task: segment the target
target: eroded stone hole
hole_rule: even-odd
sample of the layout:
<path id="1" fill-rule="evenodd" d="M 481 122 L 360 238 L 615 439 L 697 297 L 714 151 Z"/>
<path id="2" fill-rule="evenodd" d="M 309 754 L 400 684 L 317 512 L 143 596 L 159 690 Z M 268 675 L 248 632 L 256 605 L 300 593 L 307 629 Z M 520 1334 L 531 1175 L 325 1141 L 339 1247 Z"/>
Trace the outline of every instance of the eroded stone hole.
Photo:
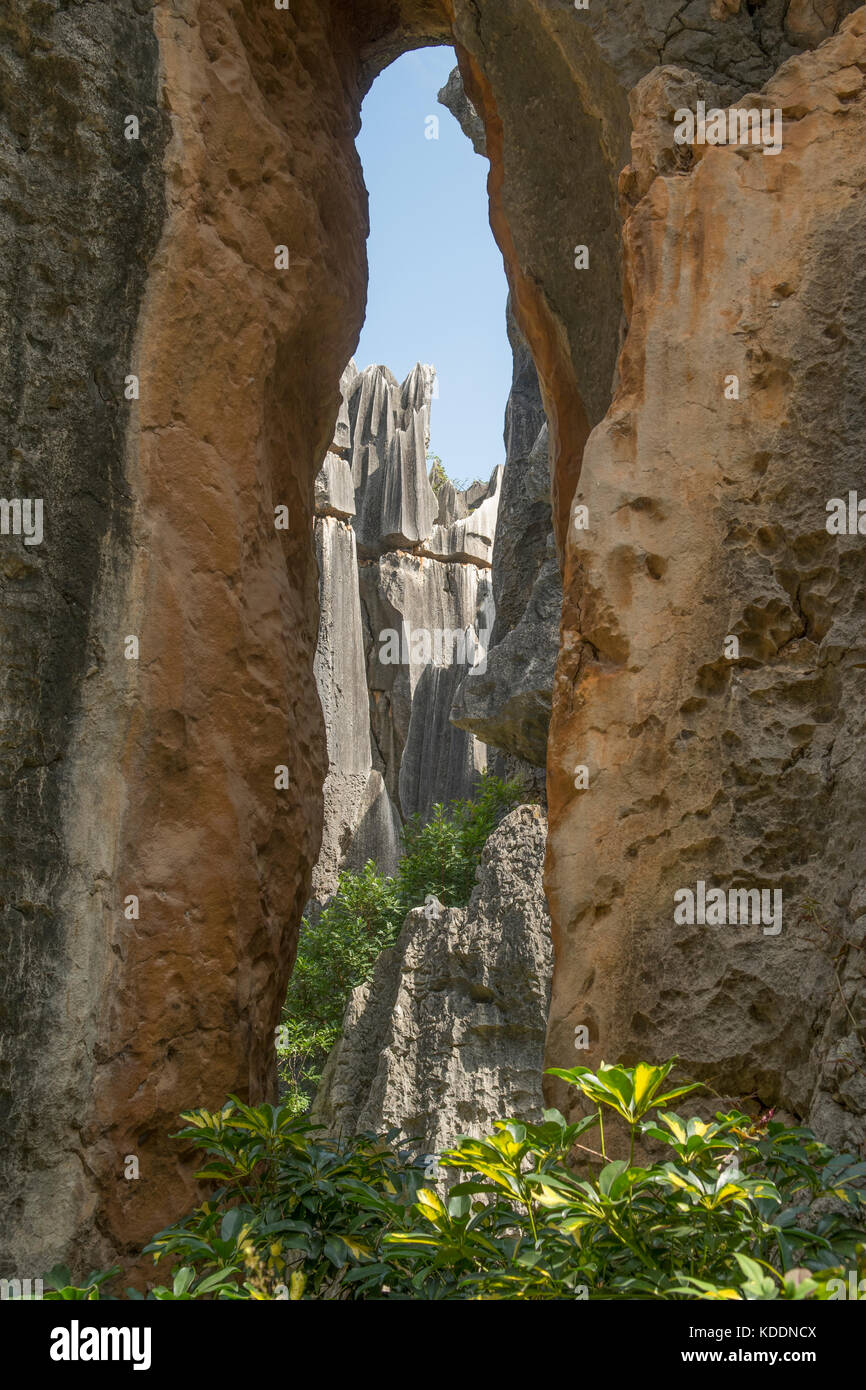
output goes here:
<path id="1" fill-rule="evenodd" d="M 452 160 L 447 190 L 437 182 L 429 196 L 448 198 L 440 264 L 410 244 L 413 274 L 433 280 L 428 305 L 451 372 L 404 356 L 431 338 L 431 325 L 409 317 L 412 335 L 388 317 L 390 336 L 375 361 L 402 354 L 398 376 L 385 365 L 367 365 L 367 331 L 341 379 L 341 403 L 332 443 L 315 482 L 315 526 L 321 617 L 314 670 L 329 746 L 323 836 L 283 1023 L 293 1044 L 281 1052 L 281 1084 L 299 1108 L 314 1094 L 312 1115 L 335 1134 L 401 1127 L 428 1154 L 442 1150 L 458 1131 L 482 1134 L 505 1112 L 538 1119 L 552 966 L 550 928 L 542 881 L 546 823 L 544 774 L 561 604 L 561 582 L 553 530 L 548 425 L 533 357 L 515 319 L 488 222 L 486 138 L 483 121 L 467 95 L 452 50 L 441 50 L 436 84 L 417 50 L 397 61 L 415 84 L 426 78 L 430 94 L 412 107 L 398 69 L 388 69 L 388 125 L 401 128 L 414 121 L 413 161 Z M 483 866 L 467 849 L 460 884 L 440 856 L 457 851 L 446 835 L 442 851 L 427 850 L 426 881 L 407 886 L 404 856 L 417 854 L 417 826 L 449 825 L 465 814 L 485 819 Z M 349 989 L 313 999 L 305 980 L 345 952 L 346 918 L 354 910 L 376 943 L 359 951 Z M 437 443 L 441 392 L 463 392 L 465 433 L 474 407 L 487 432 L 472 448 Z M 483 334 L 476 354 L 456 346 L 479 314 L 504 328 L 501 377 L 482 376 Z M 478 280 L 490 278 L 482 298 L 467 280 L 464 301 L 435 302 L 460 275 L 445 263 L 475 254 Z M 376 319 L 376 295 L 400 296 L 399 247 L 391 246 L 390 279 L 373 260 L 368 311 Z M 377 218 L 400 220 L 402 210 L 373 191 L 370 213 L 376 257 Z M 408 182 L 401 196 L 424 217 L 425 203 Z M 473 237 L 489 238 L 490 274 Z M 385 902 L 389 893 L 403 901 L 398 921 Z M 376 956 L 393 937 L 397 946 L 376 964 Z M 388 174 L 399 185 L 400 155 Z M 304 1058 L 298 1036 L 309 1039 L 312 1051 Z"/>
<path id="2" fill-rule="evenodd" d="M 856 532 L 833 537 L 823 524 L 826 499 L 849 500 L 863 453 L 863 139 L 866 20 L 855 2 L 750 6 L 701 1 L 662 31 L 637 8 L 527 0 L 300 0 L 284 6 L 199 0 L 193 5 L 35 5 L 13 0 L 5 21 L 3 215 L 11 325 L 1 345 L 9 495 L 45 498 L 47 544 L 15 552 L 20 537 L 3 535 L 3 618 L 14 654 L 2 686 L 2 869 L 4 1021 L 0 1145 L 8 1193 L 2 1273 L 27 1277 L 66 1261 L 79 1273 L 138 1255 L 154 1232 L 193 1207 L 196 1163 L 170 1139 L 182 1108 L 273 1095 L 274 1035 L 320 838 L 326 738 L 313 674 L 318 578 L 310 535 L 315 477 L 334 434 L 339 380 L 363 323 L 365 203 L 353 137 L 364 91 L 382 66 L 417 43 L 452 42 L 488 144 L 492 228 L 507 265 L 514 314 L 535 361 L 549 425 L 553 528 L 563 572 L 562 636 L 548 751 L 548 896 L 558 945 L 547 1062 L 570 1064 L 583 1029 L 590 1060 L 678 1056 L 721 1089 L 783 1104 L 839 1146 L 864 1141 L 863 928 L 862 550 Z M 732 934 L 671 933 L 671 895 L 714 872 L 734 883 L 775 876 L 796 899 L 822 899 L 840 974 L 798 921 L 757 947 Z M 685 161 L 673 138 L 673 111 L 701 100 L 723 107 L 757 89 L 793 135 L 773 159 L 717 146 Z M 785 595 L 791 611 L 742 667 L 718 666 L 726 636 Z M 499 597 L 493 655 L 515 642 L 528 604 Z M 544 704 L 524 725 L 526 758 L 544 733 Z M 542 499 L 527 546 L 545 541 L 548 513 Z M 575 501 L 590 514 L 584 537 L 569 534 Z M 291 761 L 291 794 L 275 788 L 274 765 Z M 288 505 L 292 529 L 276 535 L 271 505 Z M 137 1149 L 142 1181 L 123 1180 L 124 1157 Z M 133 632 L 143 655 L 133 674 L 122 652 Z M 502 880 L 512 895 L 527 879 L 520 864 Z M 475 732 L 490 695 L 476 679 Z M 290 247 L 290 266 L 275 274 L 274 245 Z M 130 110 L 141 126 L 135 142 L 122 133 Z M 722 395 L 727 373 L 739 377 L 740 397 Z M 486 923 L 493 956 L 503 933 Z M 540 833 L 530 810 L 524 842 Z"/>

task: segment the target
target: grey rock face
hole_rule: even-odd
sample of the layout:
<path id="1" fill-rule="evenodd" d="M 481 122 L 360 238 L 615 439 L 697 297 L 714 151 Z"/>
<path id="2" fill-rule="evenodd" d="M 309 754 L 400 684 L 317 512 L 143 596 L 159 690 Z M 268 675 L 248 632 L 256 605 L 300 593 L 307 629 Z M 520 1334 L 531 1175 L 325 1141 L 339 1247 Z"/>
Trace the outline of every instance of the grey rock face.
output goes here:
<path id="1" fill-rule="evenodd" d="M 426 460 L 434 369 L 418 364 L 401 386 L 385 367 L 371 366 L 348 383 L 347 406 L 351 430 L 351 460 L 357 511 L 355 527 L 359 547 L 376 554 L 392 548 L 411 548 L 431 535 L 438 510 L 437 500 L 428 479 Z"/>
<path id="2" fill-rule="evenodd" d="M 401 849 L 401 822 L 379 771 L 372 769 L 369 774 L 364 792 L 357 805 L 357 819 L 351 834 L 350 845 L 345 855 L 343 867 L 359 873 L 368 860 L 373 860 L 384 874 L 393 875 L 396 871 Z"/>
<path id="3" fill-rule="evenodd" d="M 451 518 L 445 525 L 436 524 L 429 539 L 424 542 L 420 549 L 421 554 L 440 560 L 449 560 L 491 567 L 496 532 L 500 493 L 504 468 L 500 466 L 495 469 L 485 494 L 469 510 L 467 504 L 468 493 L 457 493 L 453 486 L 447 484 L 449 495 L 445 500 L 440 499 L 440 512 Z"/>
<path id="4" fill-rule="evenodd" d="M 486 664 L 467 674 L 456 690 L 451 719 L 458 726 L 499 750 L 535 766 L 545 766 L 561 605 L 560 572 L 550 549 L 553 534 L 547 423 L 536 369 L 528 346 L 517 325 L 509 298 L 505 319 L 513 356 L 513 378 L 505 418 L 506 466 L 497 508 L 496 539 L 490 556 L 496 617 Z M 479 154 L 486 151 L 481 123 L 456 67 L 438 98 L 450 110 Z M 440 498 L 440 509 L 452 520 L 452 498 Z M 435 537 L 428 550 L 436 554 L 443 543 Z"/>
<path id="5" fill-rule="evenodd" d="M 323 791 L 325 813 L 321 851 L 313 876 L 312 896 L 319 900 L 334 891 L 341 868 L 357 827 L 369 812 L 372 765 L 368 705 L 355 538 L 351 526 L 330 514 L 315 519 L 315 535 L 319 569 L 320 620 L 314 671 L 326 728 L 329 769 Z"/>
<path id="6" fill-rule="evenodd" d="M 3 1038 L 0 1071 L 0 1159 L 4 1214 L 0 1274 L 37 1275 L 76 1246 L 78 1226 L 89 1227 L 86 1165 L 81 1158 L 80 1128 L 93 1087 L 90 1068 L 102 980 L 108 975 L 102 902 L 110 878 L 93 874 L 107 859 L 99 833 L 102 767 L 92 748 L 114 750 L 122 698 L 111 686 L 98 634 L 105 610 L 113 610 L 132 560 L 132 511 L 124 464 L 128 423 L 137 408 L 123 397 L 147 272 L 163 224 L 162 158 L 170 123 L 161 103 L 158 50 L 150 15 L 139 5 L 22 5 L 15 0 L 2 13 L 3 95 L 0 105 L 0 248 L 4 269 L 0 291 L 0 427 L 4 497 L 44 500 L 44 540 L 30 547 L 12 534 L 0 539 L 0 619 L 4 656 L 0 678 L 0 1016 Z M 98 683 L 104 704 L 88 723 L 91 745 L 81 758 L 82 712 Z M 122 139 L 122 112 L 140 116 L 141 140 Z"/>
<path id="7" fill-rule="evenodd" d="M 340 382 L 341 400 L 338 416 L 334 432 L 333 450 L 342 457 L 347 456 L 351 447 L 351 425 L 347 400 L 350 388 L 358 374 L 356 363 L 352 359 L 345 369 Z"/>
<path id="8" fill-rule="evenodd" d="M 514 359 L 513 383 L 506 412 L 506 462 L 497 511 L 496 535 L 492 556 L 492 589 L 496 615 L 486 663 L 468 673 L 456 690 L 451 721 L 485 743 L 536 766 L 545 766 L 562 597 L 559 568 L 553 547 L 547 424 L 532 356 L 517 327 L 509 304 L 506 320 Z"/>
<path id="9" fill-rule="evenodd" d="M 355 516 L 355 497 L 351 471 L 348 462 L 335 452 L 328 452 L 314 483 L 314 498 L 317 515 L 332 515 L 347 519 Z"/>
<path id="10" fill-rule="evenodd" d="M 494 616 L 490 571 L 503 471 L 498 467 L 490 481 L 459 492 L 447 483 L 437 499 L 427 479 L 426 453 L 433 370 L 418 365 L 401 386 L 386 368 L 370 367 L 360 374 L 351 362 L 342 377 L 344 400 L 334 442 L 315 481 L 316 541 L 320 578 L 320 620 L 315 675 L 327 731 L 329 770 L 324 789 L 325 814 L 322 847 L 312 884 L 313 901 L 321 902 L 336 889 L 341 867 L 361 868 L 368 858 L 392 873 L 399 853 L 401 818 L 419 812 L 426 817 L 435 802 L 468 795 L 486 764 L 486 750 L 473 734 L 449 723 L 449 712 L 457 689 L 470 666 L 484 667 Z"/>
<path id="11" fill-rule="evenodd" d="M 438 1152 L 462 1133 L 478 1136 L 489 1131 L 496 1119 L 512 1116 L 535 1120 L 541 1118 L 543 1054 L 553 957 L 549 918 L 541 884 L 547 822 L 538 807 L 518 806 L 487 841 L 472 898 L 466 909 L 443 908 L 435 899 L 409 913 L 397 944 L 380 957 L 371 981 L 352 992 L 345 1016 L 342 1035 L 328 1059 L 312 1114 L 333 1135 L 400 1126 L 423 1152 Z"/>
<path id="12" fill-rule="evenodd" d="M 367 693 L 358 583 L 358 570 L 353 531 L 350 526 L 335 517 L 316 518 L 315 527 L 320 577 L 320 622 L 314 669 L 324 713 L 330 766 L 366 775 L 371 767 Z"/>
<path id="13" fill-rule="evenodd" d="M 544 423 L 532 450 L 524 457 L 513 456 L 506 465 L 493 562 L 492 577 L 496 616 L 486 665 L 470 671 L 457 690 L 450 717 L 454 723 L 495 748 L 540 767 L 545 765 L 562 600 L 560 572 L 553 541 L 547 461 L 547 427 Z M 525 425 L 518 419 L 518 407 L 512 394 L 511 440 L 526 439 Z"/>
<path id="14" fill-rule="evenodd" d="M 387 786 L 405 816 L 450 796 L 466 796 L 486 763 L 486 751 L 470 733 L 448 728 L 448 713 L 456 687 L 473 661 L 483 661 L 485 624 L 491 624 L 492 596 L 489 573 L 472 564 L 444 563 L 419 556 L 390 553 L 361 568 L 360 581 L 368 635 L 368 670 L 373 738 Z M 444 741 L 435 753 L 429 743 L 429 726 L 434 723 Z M 406 774 L 402 770 L 404 756 L 411 743 Z"/>
<path id="15" fill-rule="evenodd" d="M 553 684 L 558 650 L 558 636 L 561 605 L 561 582 L 556 554 L 552 552 L 538 574 L 524 613 L 515 627 L 489 652 L 486 669 L 471 672 L 458 688 L 449 717 L 458 728 L 470 730 L 484 742 L 539 767 L 544 767 L 551 713 Z M 552 536 L 548 539 L 553 552 Z"/>
<path id="16" fill-rule="evenodd" d="M 438 101 L 447 108 L 455 118 L 465 134 L 470 140 L 476 153 L 486 157 L 487 153 L 486 133 L 483 122 L 476 109 L 466 93 L 459 68 L 455 67 L 449 76 L 448 82 L 438 93 Z"/>
<path id="17" fill-rule="evenodd" d="M 478 740 L 455 726 L 449 718 L 455 692 L 462 677 L 462 669 L 456 665 L 441 666 L 431 663 L 425 666 L 415 687 L 405 745 L 400 763 L 398 787 L 399 802 L 404 815 L 420 814 L 423 820 L 429 816 L 435 803 L 466 796 L 486 766 L 486 750 Z"/>

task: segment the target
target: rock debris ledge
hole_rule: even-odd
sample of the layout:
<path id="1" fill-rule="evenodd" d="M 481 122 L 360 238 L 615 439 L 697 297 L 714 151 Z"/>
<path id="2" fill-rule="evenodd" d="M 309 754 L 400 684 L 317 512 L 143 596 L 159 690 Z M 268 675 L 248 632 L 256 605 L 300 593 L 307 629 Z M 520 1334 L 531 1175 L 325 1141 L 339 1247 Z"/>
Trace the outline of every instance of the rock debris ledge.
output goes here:
<path id="1" fill-rule="evenodd" d="M 523 805 L 511 812 L 488 839 L 471 901 L 465 909 L 444 908 L 434 900 L 408 914 L 396 946 L 381 955 L 372 979 L 352 992 L 345 1015 L 342 1035 L 329 1056 L 311 1115 L 334 1136 L 365 1130 L 382 1131 L 396 1125 L 426 1153 L 436 1153 L 464 1132 L 478 1137 L 504 1116 L 541 1119 L 543 1058 L 553 963 L 550 922 L 543 894 L 542 873 L 547 825 L 540 807 Z"/>

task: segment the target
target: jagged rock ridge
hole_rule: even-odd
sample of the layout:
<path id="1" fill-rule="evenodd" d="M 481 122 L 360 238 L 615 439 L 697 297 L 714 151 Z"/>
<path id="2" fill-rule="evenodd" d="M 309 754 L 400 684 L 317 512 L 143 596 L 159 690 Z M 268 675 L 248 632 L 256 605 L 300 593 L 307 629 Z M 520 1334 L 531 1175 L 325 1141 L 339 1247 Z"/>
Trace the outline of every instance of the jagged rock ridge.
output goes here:
<path id="1" fill-rule="evenodd" d="M 428 478 L 427 452 L 434 371 L 419 364 L 401 385 L 385 367 L 372 366 L 359 373 L 353 361 L 343 374 L 336 436 L 315 483 L 316 539 L 320 576 L 320 620 L 315 672 L 326 725 L 329 758 L 322 849 L 313 879 L 313 897 L 320 902 L 335 889 L 340 867 L 360 868 L 369 857 L 386 873 L 395 870 L 401 822 L 416 812 L 426 816 L 435 802 L 469 795 L 487 762 L 483 744 L 448 721 L 456 688 L 470 667 L 484 665 L 495 613 L 490 574 L 503 469 L 498 466 L 489 482 L 461 492 L 446 483 L 437 498 Z"/>
<path id="2" fill-rule="evenodd" d="M 435 899 L 409 913 L 397 944 L 380 957 L 371 981 L 352 992 L 344 1020 L 343 1034 L 328 1059 L 311 1117 L 335 1134 L 400 1127 L 425 1153 L 436 1153 L 462 1133 L 480 1136 L 505 1116 L 541 1119 L 543 1055 L 553 960 L 550 926 L 542 882 L 547 820 L 538 806 L 519 806 L 506 817 L 488 840 L 468 907 L 444 909 Z"/>

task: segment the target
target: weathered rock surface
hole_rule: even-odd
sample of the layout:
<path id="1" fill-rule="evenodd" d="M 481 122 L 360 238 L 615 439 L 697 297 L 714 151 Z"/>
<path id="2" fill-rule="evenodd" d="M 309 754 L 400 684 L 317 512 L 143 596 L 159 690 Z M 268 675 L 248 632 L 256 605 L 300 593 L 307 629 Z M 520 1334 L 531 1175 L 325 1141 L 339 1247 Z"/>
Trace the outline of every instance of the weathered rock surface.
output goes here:
<path id="1" fill-rule="evenodd" d="M 589 1065 L 603 1057 L 682 1056 L 682 1067 L 731 1095 L 754 1095 L 810 1119 L 834 1143 L 860 1145 L 866 1136 L 863 1039 L 854 1020 L 864 1018 L 862 825 L 866 816 L 866 749 L 862 737 L 866 565 L 861 536 L 828 535 L 826 502 L 859 486 L 866 443 L 866 211 L 866 8 L 815 52 L 789 60 L 750 105 L 779 107 L 785 116 L 783 150 L 770 158 L 754 147 L 695 147 L 689 172 L 646 152 L 669 118 L 671 78 L 652 75 L 634 96 L 642 169 L 626 171 L 625 249 L 631 317 L 613 405 L 589 441 L 575 503 L 589 507 L 590 528 L 569 534 L 562 650 L 557 676 L 549 774 L 551 813 L 548 883 L 558 950 L 549 1053 L 553 1065 L 570 1056 L 574 1025 L 590 1027 Z M 675 924 L 674 893 L 706 885 L 782 891 L 782 926 Z M 590 790 L 575 790 L 576 765 L 589 768 Z"/>
<path id="2" fill-rule="evenodd" d="M 535 766 L 545 766 L 555 666 L 558 649 L 562 593 L 558 563 L 553 548 L 548 433 L 535 367 L 508 305 L 507 324 L 514 357 L 513 382 L 506 412 L 506 460 L 492 561 L 492 582 L 495 616 L 486 663 L 469 672 L 457 690 L 451 713 L 452 721 L 487 744 Z"/>
<path id="3" fill-rule="evenodd" d="M 541 1073 L 553 958 L 549 922 L 542 885 L 546 821 L 538 807 L 518 806 L 489 838 L 468 908 L 446 909 L 435 901 L 409 913 L 396 946 L 381 955 L 371 982 L 353 991 L 345 1016 L 342 1035 L 328 1059 L 311 1116 L 334 1134 L 399 1127 L 425 1152 L 436 1153 L 462 1133 L 478 1136 L 491 1130 L 494 1121 L 510 1115 L 539 1120 L 542 1112 Z"/>
<path id="4" fill-rule="evenodd" d="M 372 366 L 357 374 L 349 386 L 347 403 L 351 432 L 351 457 L 353 480 L 358 499 L 355 531 L 359 547 L 370 553 L 414 547 L 432 534 L 438 509 L 435 495 L 429 482 L 426 463 L 433 370 L 419 364 L 401 386 L 386 367 Z"/>
<path id="5" fill-rule="evenodd" d="M 418 365 L 401 386 L 387 369 L 373 366 L 360 373 L 352 362 L 341 379 L 345 396 L 336 439 L 315 482 L 320 618 L 315 674 L 327 732 L 329 769 L 325 784 L 322 849 L 312 879 L 312 897 L 319 904 L 335 891 L 341 867 L 361 868 L 368 857 L 392 873 L 399 853 L 401 817 L 429 813 L 435 803 L 469 795 L 486 763 L 485 749 L 471 733 L 453 727 L 448 720 L 455 690 L 473 662 L 482 668 L 493 621 L 489 574 L 503 470 L 498 467 L 487 485 L 477 484 L 462 492 L 446 483 L 438 500 L 427 480 L 426 457 L 433 372 Z M 394 519 L 403 517 L 403 532 L 416 536 L 411 550 L 392 548 Z M 368 504 L 371 495 L 381 501 L 387 491 L 392 496 L 390 512 Z M 367 563 L 358 571 L 359 528 Z M 396 447 L 402 462 L 392 469 Z M 396 494 L 405 485 L 407 501 Z"/>
<path id="6" fill-rule="evenodd" d="M 544 767 L 559 630 L 561 587 L 557 564 L 547 564 L 552 533 L 551 490 L 548 429 L 537 372 L 529 347 L 516 323 L 510 297 L 506 309 L 507 330 L 513 356 L 513 381 L 506 409 L 505 430 L 506 464 L 497 511 L 496 540 L 490 557 L 495 617 L 485 663 L 467 674 L 457 688 L 451 714 L 452 721 L 492 747 L 521 760 L 520 775 L 525 777 L 531 767 Z M 459 69 L 455 69 L 438 98 L 454 115 L 479 155 L 487 152 L 481 119 L 467 96 Z M 524 622 L 517 639 L 498 647 L 519 623 Z M 440 496 L 440 513 L 451 500 Z"/>
<path id="7" fill-rule="evenodd" d="M 447 792 L 466 795 L 486 763 L 485 749 L 470 734 L 447 726 L 453 692 L 473 660 L 482 660 L 493 611 L 489 572 L 473 564 L 443 563 L 420 556 L 390 553 L 360 568 L 361 593 L 369 639 L 367 680 L 371 695 L 371 715 L 374 746 L 386 783 L 405 817 L 432 804 Z M 440 745 L 436 759 L 422 764 L 414 759 L 411 779 L 403 775 L 403 760 L 413 719 L 420 734 L 432 718 L 448 737 L 447 745 Z"/>
<path id="8" fill-rule="evenodd" d="M 469 511 L 466 503 L 467 493 L 459 493 L 448 483 L 449 495 L 444 507 L 457 513 L 448 524 L 434 524 L 430 537 L 423 541 L 418 553 L 437 560 L 491 567 L 495 541 L 503 467 L 498 465 L 487 487 Z M 440 512 L 444 509 L 440 502 Z"/>
<path id="9" fill-rule="evenodd" d="M 708 1057 L 713 1008 L 731 1085 L 794 1096 L 830 1131 L 860 1133 L 859 1062 L 834 1063 L 852 1028 L 816 944 L 800 936 L 796 977 L 786 934 L 773 977 L 749 945 L 707 959 L 705 937 L 667 947 L 651 882 L 666 893 L 683 868 L 790 876 L 794 891 L 830 894 L 849 946 L 841 981 L 857 1018 L 861 792 L 856 654 L 862 582 L 855 537 L 829 551 L 814 510 L 846 489 L 861 457 L 862 10 L 841 37 L 786 69 L 774 93 L 789 113 L 785 152 L 776 159 L 708 149 L 689 175 L 657 178 L 635 209 L 626 246 L 632 335 L 615 412 L 600 434 L 584 483 L 599 520 L 624 496 L 622 548 L 602 531 L 589 541 L 586 598 L 568 522 L 587 434 L 607 412 L 622 323 L 618 173 L 629 158 L 629 91 L 659 63 L 690 70 L 734 96 L 759 87 L 785 58 L 831 34 L 852 3 L 658 6 L 640 0 L 578 12 L 565 0 L 294 0 L 290 11 L 210 0 L 70 5 L 8 0 L 0 22 L 4 59 L 0 234 L 8 246 L 2 348 L 6 489 L 46 500 L 45 548 L 3 537 L 2 623 L 11 657 L 2 691 L 4 1035 L 1 1134 L 10 1192 L 3 1270 L 31 1276 L 63 1259 L 80 1272 L 127 1257 L 192 1202 L 194 1162 L 169 1137 L 184 1106 L 273 1094 L 273 1038 L 319 842 L 326 738 L 312 673 L 317 631 L 312 485 L 335 435 L 340 374 L 358 339 L 365 304 L 367 203 L 354 141 L 362 95 L 383 65 L 414 44 L 454 42 L 467 93 L 485 127 L 492 225 L 506 261 L 516 320 L 534 358 L 550 426 L 553 531 L 569 569 L 551 779 L 557 803 L 550 878 L 561 939 L 551 1058 L 561 1061 L 575 1013 L 592 1008 L 605 1049 Z M 726 413 L 705 383 L 739 352 L 751 407 Z M 607 767 L 607 800 L 580 811 L 569 791 L 575 761 Z M 749 662 L 714 672 L 719 631 L 740 625 Z M 129 109 L 142 120 L 139 143 L 122 137 Z M 591 274 L 574 270 L 574 245 L 589 247 Z M 141 1181 L 123 1180 L 126 1154 L 140 1158 Z M 289 506 L 290 531 L 274 530 L 274 506 Z M 122 396 L 127 373 L 139 376 L 139 400 Z M 139 661 L 123 658 L 127 635 L 139 637 Z M 290 789 L 275 787 L 277 765 L 290 766 Z M 397 535 L 411 520 L 389 500 Z M 275 247 L 289 249 L 289 270 L 275 269 Z"/>
<path id="10" fill-rule="evenodd" d="M 355 515 L 355 494 L 351 471 L 348 462 L 337 453 L 329 452 L 326 456 L 314 485 L 314 498 L 317 515 L 331 515 L 347 520 Z"/>
<path id="11" fill-rule="evenodd" d="M 0 730 L 0 1186 L 3 1210 L 0 1273 L 35 1278 L 92 1237 L 94 1209 L 113 1180 L 102 1170 L 96 1184 L 84 1158 L 81 1128 L 92 1108 L 99 1019 L 112 960 L 109 923 L 119 916 L 122 893 L 114 876 L 117 820 L 126 790 L 118 768 L 129 723 L 129 666 L 122 658 L 123 617 L 121 591 L 134 560 L 133 502 L 124 468 L 125 439 L 137 408 L 123 397 L 147 275 L 167 210 L 162 159 L 170 129 L 159 95 L 159 45 L 150 15 L 126 6 L 57 7 L 9 0 L 0 14 L 3 98 L 0 107 L 0 324 L 0 429 L 4 498 L 43 499 L 44 542 L 30 546 L 14 535 L 0 536 Z M 122 138 L 123 113 L 138 112 L 142 139 L 128 145 Z"/>
<path id="12" fill-rule="evenodd" d="M 476 153 L 483 157 L 487 155 L 486 135 L 483 122 L 477 111 L 467 96 L 459 68 L 457 66 L 449 76 L 448 83 L 438 92 L 438 99 L 453 115 L 471 142 Z"/>
<path id="13" fill-rule="evenodd" d="M 490 649 L 484 671 L 477 667 L 460 685 L 449 715 L 458 728 L 471 730 L 476 737 L 535 766 L 545 766 L 554 679 L 558 649 L 558 634 L 562 597 L 558 561 L 549 535 L 548 557 L 538 574 L 524 612 L 516 626 Z"/>
<path id="14" fill-rule="evenodd" d="M 378 861 L 384 872 L 393 872 L 399 849 L 399 820 L 379 774 L 373 770 L 365 657 L 355 540 L 351 525 L 331 515 L 317 515 L 315 525 L 319 574 L 320 618 L 314 672 L 325 721 L 328 755 L 328 772 L 323 790 L 324 810 L 322 844 L 312 880 L 312 897 L 321 901 L 333 892 L 357 836 L 358 846 L 369 845 L 376 831 L 383 837 L 370 857 Z"/>

